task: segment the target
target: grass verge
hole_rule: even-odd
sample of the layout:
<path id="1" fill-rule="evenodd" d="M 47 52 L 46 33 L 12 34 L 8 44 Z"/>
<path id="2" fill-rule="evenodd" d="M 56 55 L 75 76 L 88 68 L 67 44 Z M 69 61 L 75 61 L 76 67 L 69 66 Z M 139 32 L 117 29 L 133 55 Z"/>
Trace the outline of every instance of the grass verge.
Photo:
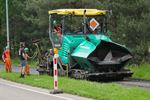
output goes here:
<path id="1" fill-rule="evenodd" d="M 133 71 L 133 76 L 131 77 L 135 78 L 147 80 L 150 80 L 150 64 L 143 64 L 139 66 L 132 66 L 128 67 L 132 70 L 130 71 Z"/>
<path id="2" fill-rule="evenodd" d="M 114 83 L 103 83 L 91 82 L 83 80 L 77 80 L 71 79 L 64 77 L 59 77 L 59 88 L 62 89 L 63 89 L 63 91 L 67 93 L 74 94 L 81 96 L 88 97 L 99 100 L 149 100 L 150 96 L 150 90 L 145 90 L 141 88 L 134 88 L 122 86 L 118 84 Z M 9 73 L 5 73 L 5 71 L 4 70 L 0 70 L 0 77 L 5 79 L 21 83 L 26 84 L 37 87 L 40 87 L 48 89 L 52 89 L 53 87 L 53 78 L 49 76 L 45 75 L 42 76 L 36 75 L 27 76 L 23 79 L 18 77 L 21 75 L 18 73 L 13 73 L 15 72 Z"/>
<path id="3" fill-rule="evenodd" d="M 132 72 L 133 70 L 133 76 L 131 77 L 135 78 L 147 80 L 150 80 L 150 64 L 146 63 L 148 64 L 142 64 L 138 66 L 132 65 L 128 67 Z M 30 59 L 28 62 L 31 68 L 36 68 L 37 66 L 37 62 L 34 60 Z M 20 66 L 20 62 L 19 58 L 12 58 L 14 59 L 10 59 L 12 60 L 12 64 L 15 66 Z M 0 64 L 3 64 L 2 60 L 0 60 Z"/>

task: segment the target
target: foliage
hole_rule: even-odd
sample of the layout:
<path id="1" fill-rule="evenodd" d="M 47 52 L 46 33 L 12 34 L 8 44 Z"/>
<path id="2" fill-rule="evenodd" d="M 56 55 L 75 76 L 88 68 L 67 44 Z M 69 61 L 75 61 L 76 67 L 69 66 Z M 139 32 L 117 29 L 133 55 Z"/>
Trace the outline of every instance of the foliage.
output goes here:
<path id="1" fill-rule="evenodd" d="M 44 44 L 45 46 L 50 47 L 50 42 L 48 36 L 48 10 L 52 9 L 67 8 L 92 8 L 103 9 L 112 10 L 113 12 L 112 16 L 108 19 L 108 23 L 109 31 L 111 31 L 112 32 L 111 37 L 113 40 L 119 43 L 127 46 L 131 51 L 134 57 L 133 62 L 135 63 L 139 63 L 147 61 L 149 61 L 150 54 L 148 51 L 148 46 L 150 46 L 150 32 L 149 34 L 150 26 L 149 28 L 150 24 L 149 22 L 150 18 L 150 5 L 149 7 L 150 1 L 148 0 L 127 0 L 129 1 L 123 0 L 9 0 L 9 11 L 10 33 L 10 37 L 11 41 L 12 53 L 14 56 L 17 55 L 19 46 L 19 42 L 23 41 L 26 42 L 27 47 L 31 49 L 33 49 L 32 41 L 35 39 L 41 39 L 45 40 L 46 44 Z M 5 21 L 5 0 L 1 0 L 0 3 L 0 14 L 2 14 L 0 17 L 1 21 L 0 34 L 0 41 L 4 41 L 0 43 L 0 48 L 3 48 L 6 44 L 7 43 L 3 43 L 6 38 Z M 0 50 L 1 54 L 2 50 Z"/>
<path id="2" fill-rule="evenodd" d="M 143 79 L 146 80 L 150 80 L 150 72 L 149 74 L 150 70 L 150 64 L 143 64 L 139 66 L 133 66 L 133 65 L 128 68 L 132 69 L 130 70 L 133 71 L 133 78 Z"/>

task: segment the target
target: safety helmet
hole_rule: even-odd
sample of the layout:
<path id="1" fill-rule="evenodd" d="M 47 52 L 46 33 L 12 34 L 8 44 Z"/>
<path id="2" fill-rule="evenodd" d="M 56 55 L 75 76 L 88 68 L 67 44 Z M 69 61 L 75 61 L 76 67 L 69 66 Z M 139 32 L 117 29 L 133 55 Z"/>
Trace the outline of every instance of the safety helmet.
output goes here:
<path id="1" fill-rule="evenodd" d="M 27 48 L 25 48 L 24 51 L 27 52 L 30 50 Z"/>
<path id="2" fill-rule="evenodd" d="M 9 49 L 9 46 L 6 46 L 5 49 Z"/>
<path id="3" fill-rule="evenodd" d="M 56 20 L 54 20 L 53 23 L 53 25 L 56 25 Z"/>

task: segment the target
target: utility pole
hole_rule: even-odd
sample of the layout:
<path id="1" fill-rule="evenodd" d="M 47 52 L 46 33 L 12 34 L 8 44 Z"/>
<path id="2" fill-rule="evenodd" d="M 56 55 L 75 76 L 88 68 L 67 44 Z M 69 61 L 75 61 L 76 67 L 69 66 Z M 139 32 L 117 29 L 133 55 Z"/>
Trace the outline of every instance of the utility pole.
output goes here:
<path id="1" fill-rule="evenodd" d="M 6 0 L 6 23 L 7 35 L 7 45 L 9 48 L 10 50 L 10 46 L 9 35 L 9 27 L 8 14 L 8 0 Z"/>

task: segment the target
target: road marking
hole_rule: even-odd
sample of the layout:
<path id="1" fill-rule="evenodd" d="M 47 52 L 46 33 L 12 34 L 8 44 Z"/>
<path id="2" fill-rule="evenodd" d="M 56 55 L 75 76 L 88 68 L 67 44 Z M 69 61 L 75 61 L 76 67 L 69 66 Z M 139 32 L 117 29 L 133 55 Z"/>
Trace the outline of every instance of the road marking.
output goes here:
<path id="1" fill-rule="evenodd" d="M 41 94 L 55 97 L 62 99 L 69 100 L 74 100 L 74 99 L 61 96 L 59 96 L 55 94 L 50 94 L 38 91 L 31 89 L 19 86 L 13 85 L 6 83 L 4 83 L 0 82 L 0 84 L 6 85 L 17 88 L 29 91 Z"/>

